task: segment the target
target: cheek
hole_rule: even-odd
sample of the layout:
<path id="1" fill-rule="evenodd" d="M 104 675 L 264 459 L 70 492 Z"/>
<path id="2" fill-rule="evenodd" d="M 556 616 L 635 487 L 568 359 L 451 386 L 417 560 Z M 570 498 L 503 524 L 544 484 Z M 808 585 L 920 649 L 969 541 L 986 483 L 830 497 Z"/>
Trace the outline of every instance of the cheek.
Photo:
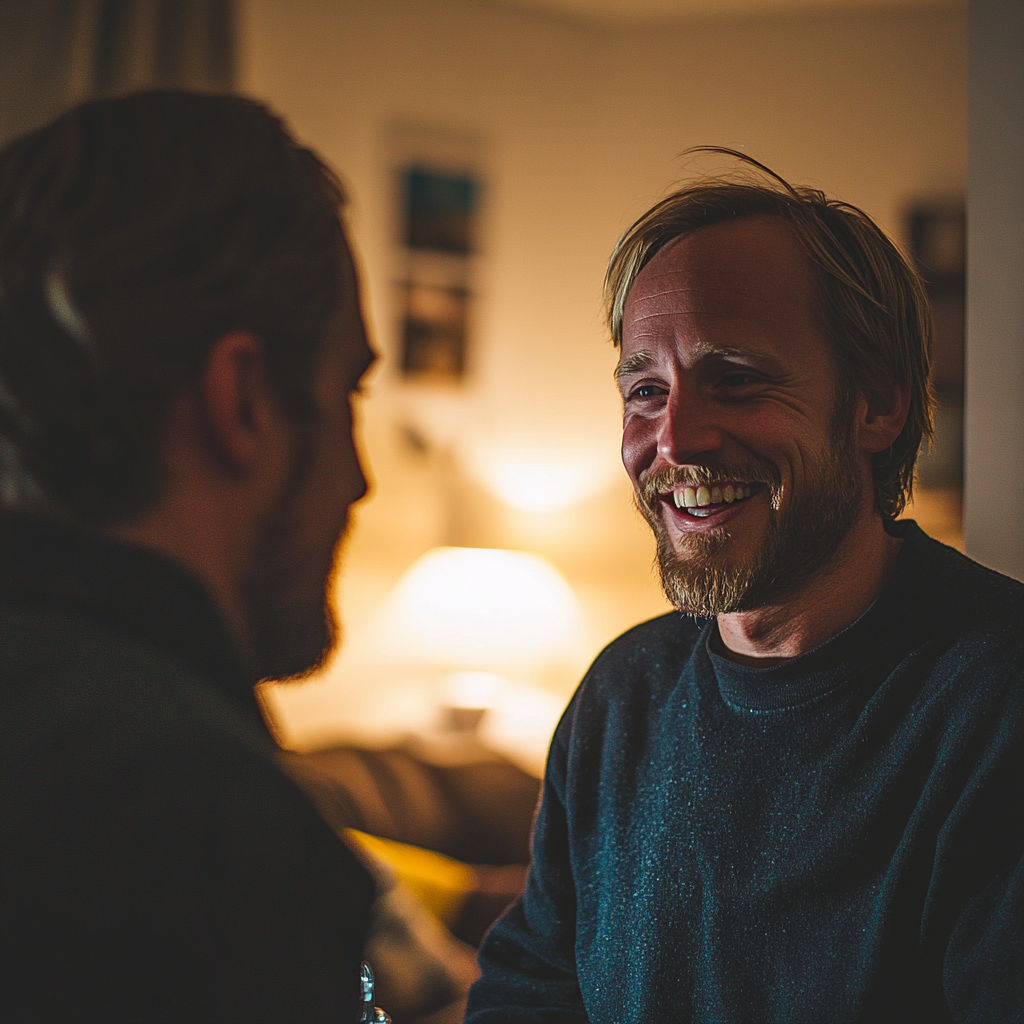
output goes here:
<path id="1" fill-rule="evenodd" d="M 351 500 L 351 495 L 357 488 L 358 463 L 349 419 L 339 411 L 333 413 L 329 419 L 322 423 L 312 476 L 315 482 L 316 500 L 325 512 L 337 508 L 339 502 Z"/>
<path id="2" fill-rule="evenodd" d="M 621 452 L 623 464 L 629 476 L 635 483 L 643 471 L 652 465 L 657 455 L 657 426 L 653 420 L 633 416 L 625 419 L 623 428 Z"/>
<path id="3" fill-rule="evenodd" d="M 833 451 L 828 430 L 804 419 L 790 419 L 767 415 L 752 419 L 738 440 L 749 451 L 773 464 L 779 472 L 784 481 L 796 482 L 800 486 L 818 470 L 823 461 L 829 459 Z"/>

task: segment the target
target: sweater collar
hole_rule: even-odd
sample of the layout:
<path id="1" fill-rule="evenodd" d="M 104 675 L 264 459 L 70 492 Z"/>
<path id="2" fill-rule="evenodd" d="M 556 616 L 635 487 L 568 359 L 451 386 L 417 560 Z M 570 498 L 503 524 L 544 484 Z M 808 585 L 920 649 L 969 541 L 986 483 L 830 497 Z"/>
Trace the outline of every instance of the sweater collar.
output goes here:
<path id="1" fill-rule="evenodd" d="M 84 528 L 4 511 L 0 515 L 0 599 L 26 601 L 59 608 L 90 619 L 102 626 L 143 639 L 201 674 L 250 717 L 255 715 L 263 725 L 253 689 L 257 679 L 204 585 L 181 565 L 153 551 L 121 544 Z"/>
<path id="2" fill-rule="evenodd" d="M 703 648 L 707 653 L 722 696 L 732 706 L 755 713 L 781 711 L 817 700 L 864 674 L 864 669 L 874 660 L 885 659 L 892 645 L 906 642 L 918 623 L 904 620 L 911 590 L 920 592 L 922 582 L 919 575 L 927 558 L 927 548 L 934 544 L 912 520 L 887 524 L 887 531 L 904 539 L 890 578 L 877 599 L 857 620 L 819 646 L 792 660 L 767 669 L 736 664 L 720 654 L 721 642 L 716 620 L 709 620 L 703 632 Z"/>

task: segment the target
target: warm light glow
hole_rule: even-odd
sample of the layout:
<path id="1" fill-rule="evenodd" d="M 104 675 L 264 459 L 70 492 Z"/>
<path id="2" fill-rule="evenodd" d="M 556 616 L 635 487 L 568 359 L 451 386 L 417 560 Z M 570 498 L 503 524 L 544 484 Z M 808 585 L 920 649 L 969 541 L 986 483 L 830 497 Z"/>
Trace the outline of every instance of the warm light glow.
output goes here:
<path id="1" fill-rule="evenodd" d="M 442 699 L 446 706 L 453 708 L 472 709 L 491 709 L 496 703 L 499 695 L 505 685 L 505 680 L 497 673 L 473 671 L 452 672 L 445 678 L 442 695 Z"/>
<path id="2" fill-rule="evenodd" d="M 523 511 L 536 512 L 549 512 L 568 507 L 591 496 L 602 482 L 590 468 L 583 464 L 546 464 L 530 458 L 505 457 L 496 460 L 487 473 L 487 482 L 491 490 L 506 503 Z"/>
<path id="3" fill-rule="evenodd" d="M 542 513 L 558 511 L 590 499 L 607 487 L 618 469 L 616 461 L 608 455 L 614 446 L 606 449 L 594 444 L 591 450 L 583 443 L 569 443 L 565 450 L 552 450 L 550 446 L 488 439 L 479 436 L 465 445 L 463 453 L 467 469 L 497 497 L 512 507 L 525 512 Z"/>
<path id="4" fill-rule="evenodd" d="M 494 693 L 494 703 L 480 725 L 480 737 L 490 748 L 508 757 L 525 770 L 539 777 L 543 776 L 547 752 L 556 726 L 567 702 L 544 690 L 518 684 L 507 683 Z"/>
<path id="5" fill-rule="evenodd" d="M 418 559 L 399 581 L 387 602 L 380 625 L 389 648 L 437 668 L 462 669 L 476 672 L 538 669 L 549 663 L 571 658 L 581 627 L 581 614 L 575 595 L 557 569 L 549 561 L 534 553 L 495 549 L 446 547 L 433 549 Z"/>

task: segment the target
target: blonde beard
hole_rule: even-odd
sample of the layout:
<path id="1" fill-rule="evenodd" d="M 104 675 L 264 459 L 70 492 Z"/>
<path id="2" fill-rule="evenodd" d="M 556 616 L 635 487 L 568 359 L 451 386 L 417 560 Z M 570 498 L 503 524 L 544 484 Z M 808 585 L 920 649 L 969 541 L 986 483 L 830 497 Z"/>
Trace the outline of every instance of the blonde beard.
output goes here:
<path id="1" fill-rule="evenodd" d="M 778 468 L 765 460 L 755 459 L 744 465 L 703 466 L 664 470 L 643 481 L 635 501 L 654 532 L 657 543 L 657 564 L 665 596 L 678 611 L 703 618 L 760 607 L 793 593 L 829 564 L 853 525 L 862 494 L 849 422 L 833 425 L 832 436 L 836 439 L 810 473 L 802 495 L 794 494 L 788 501 L 784 499 Z M 769 519 L 757 550 L 741 560 L 730 562 L 724 553 L 731 537 L 727 526 L 708 534 L 690 534 L 673 543 L 667 532 L 658 495 L 673 485 L 675 476 L 680 482 L 709 484 L 734 480 L 763 483 L 769 490 Z"/>

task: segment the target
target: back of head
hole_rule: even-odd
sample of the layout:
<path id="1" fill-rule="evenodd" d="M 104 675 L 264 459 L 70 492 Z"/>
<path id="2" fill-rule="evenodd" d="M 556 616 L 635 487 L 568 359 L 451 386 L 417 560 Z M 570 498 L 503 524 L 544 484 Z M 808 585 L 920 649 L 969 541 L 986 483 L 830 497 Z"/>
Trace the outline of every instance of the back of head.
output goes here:
<path id="1" fill-rule="evenodd" d="M 714 147 L 699 147 L 693 151 L 726 155 L 742 162 L 738 173 L 703 177 L 669 195 L 641 217 L 621 238 L 610 259 L 605 281 L 608 322 L 614 343 L 621 344 L 624 311 L 629 292 L 643 268 L 670 241 L 699 228 L 747 216 L 770 214 L 789 223 L 809 260 L 816 282 L 818 320 L 833 349 L 846 397 L 858 389 L 868 396 L 894 383 L 908 387 L 911 400 L 903 431 L 889 450 L 874 457 L 875 506 L 883 516 L 899 516 L 911 494 L 915 461 L 922 441 L 931 436 L 933 409 L 930 370 L 931 316 L 926 295 L 918 274 L 883 231 L 860 208 L 828 198 L 819 190 L 793 186 L 763 165 L 735 151 Z"/>
<path id="2" fill-rule="evenodd" d="M 160 436 L 171 398 L 197 377 L 213 343 L 228 330 L 247 329 L 262 339 L 277 395 L 288 412 L 299 418 L 311 412 L 310 385 L 322 341 L 341 300 L 345 239 L 339 216 L 344 197 L 338 181 L 313 153 L 297 145 L 280 120 L 260 104 L 246 99 L 167 90 L 88 102 L 0 150 L 0 503 L 43 504 L 83 522 L 106 523 L 138 516 L 156 499 L 161 481 Z"/>

